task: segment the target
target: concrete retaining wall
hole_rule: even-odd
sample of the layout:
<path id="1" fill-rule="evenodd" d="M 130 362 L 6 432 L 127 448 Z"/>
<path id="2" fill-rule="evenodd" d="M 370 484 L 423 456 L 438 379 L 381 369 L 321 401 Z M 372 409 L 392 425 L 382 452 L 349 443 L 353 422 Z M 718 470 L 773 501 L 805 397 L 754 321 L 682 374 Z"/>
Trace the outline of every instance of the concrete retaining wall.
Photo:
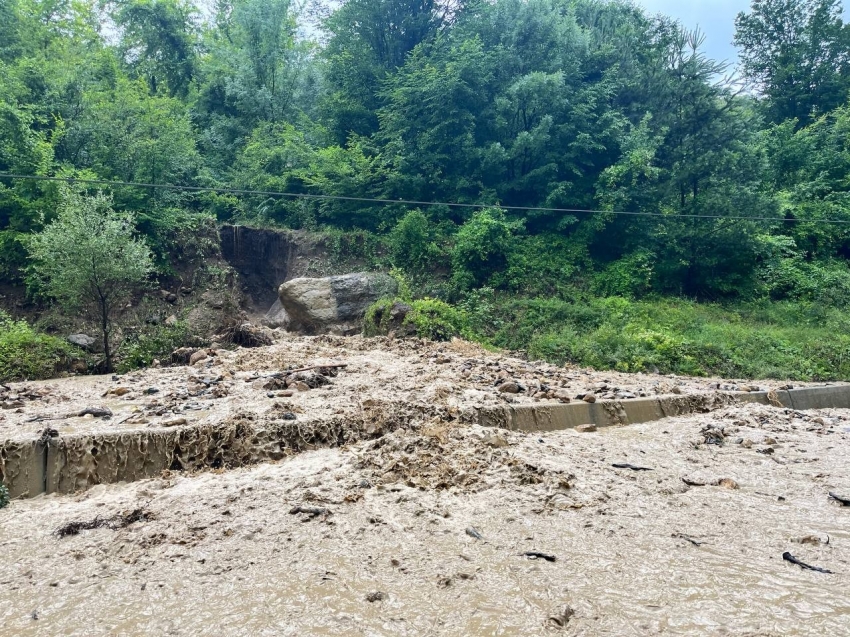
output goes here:
<path id="1" fill-rule="evenodd" d="M 0 442 L 0 480 L 9 488 L 12 498 L 33 497 L 45 493 L 72 493 L 99 484 L 133 481 L 156 476 L 165 470 L 194 470 L 223 467 L 231 468 L 281 458 L 290 453 L 320 446 L 340 445 L 367 436 L 381 435 L 372 424 L 336 422 L 306 424 L 283 423 L 260 428 L 242 423 L 237 423 L 62 436 L 45 440 L 9 440 Z M 710 412 L 728 405 L 753 402 L 802 410 L 822 408 L 850 408 L 850 384 L 773 392 L 693 394 L 619 401 L 496 407 L 478 410 L 480 425 L 530 432 L 556 431 L 588 424 L 604 427 L 643 423 L 686 414 Z"/>
<path id="2" fill-rule="evenodd" d="M 850 408 L 850 384 L 765 392 L 696 394 L 617 401 L 607 401 L 590 404 L 583 402 L 553 405 L 525 405 L 516 407 L 508 406 L 484 409 L 479 411 L 479 421 L 482 426 L 497 427 L 520 431 L 539 432 L 562 430 L 588 424 L 604 427 L 643 423 L 673 416 L 696 413 L 706 413 L 731 404 L 744 403 L 772 404 L 776 406 L 802 410 L 825 408 Z"/>

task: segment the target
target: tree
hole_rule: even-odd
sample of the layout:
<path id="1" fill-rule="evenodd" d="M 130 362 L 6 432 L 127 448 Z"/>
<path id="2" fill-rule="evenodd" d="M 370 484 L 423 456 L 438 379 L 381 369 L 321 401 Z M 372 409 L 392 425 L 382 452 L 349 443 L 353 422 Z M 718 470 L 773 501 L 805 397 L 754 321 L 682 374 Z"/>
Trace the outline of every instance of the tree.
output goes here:
<path id="1" fill-rule="evenodd" d="M 125 59 L 141 76 L 146 77 L 152 93 L 164 88 L 172 95 L 186 97 L 195 73 L 196 26 L 195 21 L 197 10 L 191 3 L 180 0 L 121 0 L 113 14 L 116 24 L 123 30 L 121 43 Z"/>
<path id="2" fill-rule="evenodd" d="M 89 197 L 70 188 L 63 188 L 57 218 L 39 233 L 32 236 L 28 246 L 31 258 L 32 286 L 55 300 L 67 311 L 83 311 L 87 317 L 99 323 L 105 355 L 105 371 L 112 371 L 112 356 L 111 339 L 115 320 L 121 308 L 125 306 L 134 290 L 141 286 L 153 269 L 151 254 L 145 241 L 134 236 L 132 220 L 130 213 L 120 213 L 113 210 L 111 198 L 101 193 Z"/>
<path id="3" fill-rule="evenodd" d="M 842 104 L 850 87 L 850 25 L 843 24 L 841 0 L 753 0 L 751 13 L 739 13 L 736 20 L 735 44 L 740 48 L 744 74 L 767 99 L 764 103 L 765 111 L 771 121 L 778 123 L 787 119 L 797 119 L 801 126 Z"/>

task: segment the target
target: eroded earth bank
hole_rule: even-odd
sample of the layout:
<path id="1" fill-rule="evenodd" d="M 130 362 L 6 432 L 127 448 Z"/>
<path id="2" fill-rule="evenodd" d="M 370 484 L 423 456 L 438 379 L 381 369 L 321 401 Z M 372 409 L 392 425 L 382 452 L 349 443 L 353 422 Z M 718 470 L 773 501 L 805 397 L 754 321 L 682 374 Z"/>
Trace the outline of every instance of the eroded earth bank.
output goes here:
<path id="1" fill-rule="evenodd" d="M 743 384 L 737 381 L 605 374 L 526 363 L 466 345 L 318 337 L 286 339 L 267 348 L 216 353 L 191 365 L 127 375 L 11 385 L 0 425 L 4 439 L 67 435 L 108 430 L 166 429 L 212 422 L 273 426 L 338 427 L 333 437 L 280 447 L 278 459 L 246 467 L 169 472 L 129 484 L 99 485 L 76 494 L 19 499 L 0 511 L 0 633 L 12 635 L 713 635 L 839 635 L 848 633 L 850 569 L 850 509 L 828 495 L 850 496 L 850 410 L 797 411 L 761 405 L 725 405 L 712 412 L 617 428 L 532 434 L 479 427 L 468 414 L 480 405 L 558 401 L 556 391 L 604 396 L 705 392 Z M 346 363 L 320 382 L 308 375 L 285 389 L 268 376 L 281 370 Z M 112 419 L 70 415 L 92 406 L 110 408 Z M 508 381 L 520 386 L 519 394 L 497 389 Z M 784 557 L 830 572 L 807 570 Z"/>

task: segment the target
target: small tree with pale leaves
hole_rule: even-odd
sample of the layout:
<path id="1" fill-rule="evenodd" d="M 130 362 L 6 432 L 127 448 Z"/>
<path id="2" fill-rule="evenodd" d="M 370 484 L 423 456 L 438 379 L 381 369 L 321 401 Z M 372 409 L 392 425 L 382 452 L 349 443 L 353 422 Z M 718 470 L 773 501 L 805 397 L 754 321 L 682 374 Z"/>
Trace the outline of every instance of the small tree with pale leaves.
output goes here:
<path id="1" fill-rule="evenodd" d="M 32 262 L 31 268 L 32 284 L 45 294 L 54 299 L 67 311 L 80 312 L 99 325 L 104 350 L 106 371 L 112 371 L 113 363 L 111 342 L 115 318 L 129 300 L 134 290 L 139 288 L 153 269 L 151 253 L 145 241 L 135 236 L 131 214 L 113 211 L 111 197 L 102 193 L 89 196 L 69 188 L 63 188 L 57 218 L 31 239 L 28 246 Z"/>

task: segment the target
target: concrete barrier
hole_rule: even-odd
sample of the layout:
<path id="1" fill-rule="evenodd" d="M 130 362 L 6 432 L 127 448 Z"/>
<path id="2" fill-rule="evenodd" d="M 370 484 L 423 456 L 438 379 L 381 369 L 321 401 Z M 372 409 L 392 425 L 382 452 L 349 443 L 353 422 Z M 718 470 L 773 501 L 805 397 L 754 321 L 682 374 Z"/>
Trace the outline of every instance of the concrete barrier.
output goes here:
<path id="1" fill-rule="evenodd" d="M 479 410 L 479 423 L 483 426 L 504 428 L 517 431 L 540 432 L 562 430 L 590 424 L 600 427 L 620 426 L 654 421 L 668 417 L 696 413 L 706 413 L 733 404 L 756 403 L 801 410 L 829 408 L 850 408 L 850 385 L 835 385 L 768 392 L 694 394 L 591 403 L 550 404 L 494 407 Z"/>
<path id="2" fill-rule="evenodd" d="M 172 428 L 70 435 L 47 439 L 9 440 L 0 442 L 0 481 L 8 487 L 13 498 L 32 497 L 45 493 L 73 493 L 100 484 L 133 481 L 156 476 L 165 470 L 188 471 L 210 468 L 232 468 L 281 458 L 288 454 L 320 446 L 335 446 L 382 434 L 372 423 L 351 423 L 339 421 L 294 424 L 282 422 L 269 426 L 257 427 L 241 423 L 224 423 L 212 425 L 189 425 Z M 692 394 L 595 403 L 545 404 L 483 408 L 478 411 L 478 422 L 484 426 L 531 432 L 557 431 L 588 424 L 605 427 L 643 423 L 694 413 L 707 413 L 732 404 L 759 403 L 800 410 L 827 408 L 850 408 L 850 385 L 833 385 L 772 392 Z"/>

